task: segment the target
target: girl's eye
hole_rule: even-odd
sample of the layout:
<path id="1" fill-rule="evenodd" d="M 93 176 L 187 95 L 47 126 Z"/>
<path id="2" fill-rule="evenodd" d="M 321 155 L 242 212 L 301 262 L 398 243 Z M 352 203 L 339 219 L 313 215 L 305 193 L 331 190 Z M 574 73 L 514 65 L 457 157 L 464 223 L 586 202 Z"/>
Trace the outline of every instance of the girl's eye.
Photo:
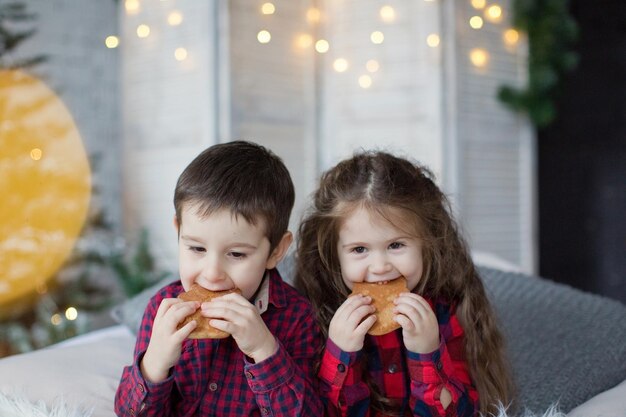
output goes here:
<path id="1" fill-rule="evenodd" d="M 394 242 L 389 245 L 390 250 L 391 249 L 399 249 L 405 246 L 403 243 L 399 242 Z"/>
<path id="2" fill-rule="evenodd" d="M 365 252 L 366 250 L 366 248 L 362 246 L 359 246 L 352 249 L 352 252 L 359 254 L 361 254 Z"/>

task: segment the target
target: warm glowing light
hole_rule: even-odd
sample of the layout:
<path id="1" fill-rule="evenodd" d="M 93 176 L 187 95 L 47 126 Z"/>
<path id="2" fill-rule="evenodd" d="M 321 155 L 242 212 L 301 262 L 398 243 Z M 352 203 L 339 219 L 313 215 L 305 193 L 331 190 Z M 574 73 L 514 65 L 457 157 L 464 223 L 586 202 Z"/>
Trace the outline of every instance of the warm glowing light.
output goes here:
<path id="1" fill-rule="evenodd" d="M 327 53 L 330 47 L 329 42 L 323 39 L 319 39 L 315 44 L 315 50 L 319 53 Z"/>
<path id="2" fill-rule="evenodd" d="M 372 78 L 368 75 L 361 75 L 358 80 L 360 87 L 366 89 L 371 87 L 372 83 Z"/>
<path id="3" fill-rule="evenodd" d="M 474 29 L 478 29 L 482 28 L 484 23 L 482 18 L 479 16 L 474 16 L 470 18 L 469 22 L 470 26 Z"/>
<path id="4" fill-rule="evenodd" d="M 380 66 L 378 61 L 373 59 L 369 59 L 366 64 L 366 68 L 368 72 L 373 73 L 377 72 L 379 70 Z"/>
<path id="5" fill-rule="evenodd" d="M 483 49 L 479 48 L 475 48 L 470 51 L 470 55 L 469 56 L 472 63 L 474 65 L 479 68 L 485 67 L 489 59 L 489 55 L 487 51 Z"/>
<path id="6" fill-rule="evenodd" d="M 78 315 L 78 311 L 77 309 L 73 307 L 68 307 L 65 312 L 65 316 L 68 320 L 72 321 L 77 319 Z"/>
<path id="7" fill-rule="evenodd" d="M 440 38 L 438 34 L 429 34 L 426 40 L 428 46 L 432 48 L 439 46 L 440 42 Z"/>
<path id="8" fill-rule="evenodd" d="M 348 61 L 346 59 L 342 58 L 337 58 L 333 63 L 333 67 L 336 72 L 344 72 L 348 69 L 349 65 Z"/>
<path id="9" fill-rule="evenodd" d="M 139 13 L 140 9 L 140 4 L 138 0 L 126 0 L 124 4 L 125 9 L 128 14 L 130 15 Z"/>
<path id="10" fill-rule="evenodd" d="M 306 19 L 308 23 L 313 24 L 319 23 L 321 19 L 321 11 L 317 8 L 309 8 L 306 13 Z"/>
<path id="11" fill-rule="evenodd" d="M 269 31 L 265 30 L 260 30 L 257 35 L 257 39 L 260 43 L 265 44 L 269 43 L 271 40 L 271 35 Z"/>
<path id="12" fill-rule="evenodd" d="M 302 33 L 304 34 L 299 34 L 296 38 L 295 43 L 298 48 L 305 49 L 310 47 L 313 43 L 313 38 L 310 34 Z"/>
<path id="13" fill-rule="evenodd" d="M 487 8 L 485 12 L 485 17 L 490 21 L 496 23 L 501 21 L 502 19 L 502 9 L 500 6 L 496 5 L 492 5 Z"/>
<path id="14" fill-rule="evenodd" d="M 177 26 L 181 24 L 183 20 L 183 16 L 181 12 L 176 10 L 174 10 L 168 14 L 167 20 L 169 25 L 172 26 Z"/>
<path id="15" fill-rule="evenodd" d="M 33 148 L 30 152 L 30 158 L 36 161 L 40 160 L 42 156 L 42 150 L 38 148 Z"/>
<path id="16" fill-rule="evenodd" d="M 383 22 L 387 23 L 391 23 L 395 21 L 396 15 L 395 11 L 392 6 L 386 5 L 382 7 L 381 8 L 379 12 L 381 18 Z"/>
<path id="17" fill-rule="evenodd" d="M 137 36 L 141 38 L 145 38 L 149 36 L 150 32 L 150 28 L 148 25 L 142 24 L 138 26 L 136 30 Z"/>
<path id="18" fill-rule="evenodd" d="M 373 44 L 382 44 L 384 41 L 384 35 L 382 32 L 378 31 L 375 31 L 371 33 L 370 38 Z"/>
<path id="19" fill-rule="evenodd" d="M 471 2 L 472 6 L 476 9 L 483 9 L 486 5 L 486 0 L 471 0 Z"/>
<path id="20" fill-rule="evenodd" d="M 61 324 L 62 322 L 62 318 L 60 314 L 56 313 L 55 314 L 51 316 L 50 321 L 53 325 L 57 326 Z"/>
<path id="21" fill-rule="evenodd" d="M 265 3 L 261 6 L 261 13 L 265 15 L 270 15 L 274 14 L 275 10 L 275 7 L 273 3 L 269 2 Z"/>
<path id="22" fill-rule="evenodd" d="M 188 55 L 188 51 L 183 47 L 179 47 L 178 49 L 177 47 L 174 53 L 174 56 L 177 61 L 182 61 L 186 59 Z"/>
<path id="23" fill-rule="evenodd" d="M 505 44 L 512 46 L 516 45 L 518 43 L 520 36 L 518 31 L 514 29 L 509 29 L 504 32 L 503 37 Z"/>
<path id="24" fill-rule="evenodd" d="M 119 45 L 119 38 L 116 36 L 111 35 L 111 36 L 106 37 L 105 42 L 106 47 L 110 49 L 117 48 Z"/>

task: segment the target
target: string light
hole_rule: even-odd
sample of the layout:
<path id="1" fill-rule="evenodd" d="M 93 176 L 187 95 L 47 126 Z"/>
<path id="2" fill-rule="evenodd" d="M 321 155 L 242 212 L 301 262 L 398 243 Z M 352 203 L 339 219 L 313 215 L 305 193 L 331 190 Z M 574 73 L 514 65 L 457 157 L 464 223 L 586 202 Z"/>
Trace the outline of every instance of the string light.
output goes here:
<path id="1" fill-rule="evenodd" d="M 132 15 L 139 13 L 140 9 L 140 4 L 138 0 L 126 0 L 124 4 L 125 9 L 127 13 L 127 14 Z"/>
<path id="2" fill-rule="evenodd" d="M 65 313 L 65 317 L 70 321 L 76 320 L 78 316 L 78 312 L 76 308 L 74 307 L 70 307 L 66 309 Z"/>
<path id="3" fill-rule="evenodd" d="M 39 148 L 33 148 L 30 152 L 30 156 L 32 160 L 37 161 L 41 159 L 42 155 L 42 150 Z"/>
<path id="4" fill-rule="evenodd" d="M 486 5 L 486 0 L 471 0 L 471 2 L 472 6 L 476 9 L 483 9 Z"/>
<path id="5" fill-rule="evenodd" d="M 261 6 L 261 13 L 265 15 L 270 15 L 274 14 L 275 10 L 275 7 L 273 3 L 269 2 L 265 3 Z"/>
<path id="6" fill-rule="evenodd" d="M 502 19 L 502 9 L 500 6 L 496 5 L 492 5 L 487 8 L 485 12 L 485 17 L 490 21 L 494 23 L 499 23 Z"/>
<path id="7" fill-rule="evenodd" d="M 503 39 L 506 45 L 511 46 L 513 46 L 517 44 L 520 36 L 518 31 L 514 29 L 507 29 L 503 34 Z"/>
<path id="8" fill-rule="evenodd" d="M 113 49 L 118 47 L 119 45 L 119 38 L 116 36 L 111 35 L 111 36 L 106 37 L 105 42 L 106 47 L 110 49 Z"/>
<path id="9" fill-rule="evenodd" d="M 180 47 L 178 49 L 177 47 L 174 53 L 174 56 L 177 61 L 182 61 L 186 59 L 188 55 L 186 48 Z"/>
<path id="10" fill-rule="evenodd" d="M 62 322 L 62 318 L 60 314 L 56 313 L 52 315 L 50 319 L 51 324 L 55 325 L 56 326 L 60 325 Z"/>
<path id="11" fill-rule="evenodd" d="M 333 67 L 335 71 L 340 73 L 344 72 L 348 69 L 349 65 L 348 61 L 344 58 L 337 58 L 333 63 Z"/>
<path id="12" fill-rule="evenodd" d="M 145 24 L 142 24 L 138 26 L 136 30 L 137 36 L 140 38 L 145 38 L 149 36 L 150 32 L 150 28 L 149 26 Z"/>
<path id="13" fill-rule="evenodd" d="M 315 50 L 319 53 L 324 53 L 328 52 L 330 46 L 328 42 L 329 41 L 327 41 L 323 39 L 319 39 L 315 44 Z"/>
<path id="14" fill-rule="evenodd" d="M 380 31 L 375 31 L 371 33 L 370 38 L 372 43 L 377 44 L 382 44 L 384 41 L 384 34 Z"/>
<path id="15" fill-rule="evenodd" d="M 379 70 L 380 66 L 378 61 L 373 59 L 371 59 L 366 62 L 366 68 L 368 72 L 373 73 L 377 72 Z"/>
<path id="16" fill-rule="evenodd" d="M 440 38 L 438 34 L 429 34 L 426 40 L 428 46 L 432 48 L 439 46 L 440 42 Z"/>
<path id="17" fill-rule="evenodd" d="M 386 5 L 382 7 L 381 8 L 379 12 L 381 18 L 384 23 L 391 23 L 395 21 L 396 15 L 395 11 L 392 6 Z"/>
<path id="18" fill-rule="evenodd" d="M 270 42 L 271 40 L 271 35 L 269 31 L 265 30 L 262 30 L 258 32 L 257 36 L 257 40 L 262 44 L 266 44 Z"/>
<path id="19" fill-rule="evenodd" d="M 479 29 L 483 27 L 483 19 L 479 16 L 474 16 L 470 18 L 469 22 L 470 26 L 474 29 Z"/>
<path id="20" fill-rule="evenodd" d="M 372 83 L 372 78 L 368 75 L 361 75 L 358 80 L 358 82 L 361 88 L 366 89 L 371 87 Z"/>
<path id="21" fill-rule="evenodd" d="M 296 38 L 295 42 L 296 46 L 302 49 L 305 49 L 309 47 L 313 44 L 313 38 L 310 34 L 302 33 L 304 34 L 299 34 Z"/>
<path id="22" fill-rule="evenodd" d="M 183 20 L 183 16 L 181 12 L 176 10 L 171 12 L 170 12 L 167 19 L 169 25 L 172 26 L 177 26 L 181 24 Z"/>
<path id="23" fill-rule="evenodd" d="M 487 51 L 483 49 L 479 48 L 471 49 L 469 57 L 473 65 L 479 68 L 482 68 L 486 66 L 489 59 L 489 55 Z"/>
<path id="24" fill-rule="evenodd" d="M 321 18 L 321 11 L 317 8 L 308 8 L 306 15 L 306 19 L 309 24 L 316 24 L 320 22 Z"/>

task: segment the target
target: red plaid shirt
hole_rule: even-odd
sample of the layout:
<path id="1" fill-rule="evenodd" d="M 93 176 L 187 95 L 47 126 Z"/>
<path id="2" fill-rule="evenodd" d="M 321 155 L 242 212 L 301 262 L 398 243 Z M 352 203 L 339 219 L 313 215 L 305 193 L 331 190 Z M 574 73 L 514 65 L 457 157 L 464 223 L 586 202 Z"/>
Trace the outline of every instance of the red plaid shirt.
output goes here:
<path id="1" fill-rule="evenodd" d="M 291 287 L 283 281 L 275 269 L 270 273 L 268 309 L 261 315 L 264 321 L 279 343 L 279 349 L 273 356 L 259 363 L 250 363 L 239 349 L 232 337 L 218 340 L 187 339 L 183 344 L 181 357 L 172 370 L 168 379 L 159 383 L 150 383 L 143 378 L 139 364 L 147 348 L 155 315 L 161 300 L 177 296 L 183 289 L 180 281 L 168 285 L 153 297 L 146 308 L 136 344 L 133 364 L 124 368 L 115 399 L 115 410 L 118 416 L 265 416 L 322 416 L 324 405 L 320 402 L 313 365 L 317 359 L 316 352 L 323 342 L 310 304 Z"/>
<path id="2" fill-rule="evenodd" d="M 437 303 L 434 308 L 439 324 L 441 342 L 438 350 L 428 354 L 419 354 L 407 351 L 402 342 L 402 328 L 382 336 L 366 336 L 364 350 L 357 352 L 344 352 L 329 339 L 327 342 L 319 373 L 322 398 L 326 406 L 327 415 L 333 417 L 338 416 L 369 417 L 385 415 L 370 409 L 370 390 L 363 378 L 363 373 L 368 372 L 372 381 L 378 386 L 382 394 L 400 409 L 401 415 L 408 416 L 473 416 L 478 409 L 478 394 L 472 383 L 464 358 L 464 332 L 449 305 L 445 303 Z M 445 411 L 439 400 L 441 392 L 444 387 L 451 393 L 452 401 Z"/>

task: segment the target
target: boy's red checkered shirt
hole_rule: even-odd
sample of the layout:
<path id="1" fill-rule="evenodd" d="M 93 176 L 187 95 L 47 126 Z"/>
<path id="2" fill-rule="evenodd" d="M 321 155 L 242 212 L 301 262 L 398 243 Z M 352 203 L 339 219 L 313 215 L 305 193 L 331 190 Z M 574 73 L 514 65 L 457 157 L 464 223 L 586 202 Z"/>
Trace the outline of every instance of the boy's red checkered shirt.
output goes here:
<path id="1" fill-rule="evenodd" d="M 321 416 L 323 411 L 313 367 L 318 360 L 317 353 L 323 342 L 310 304 L 290 286 L 284 283 L 276 270 L 270 270 L 269 275 L 269 303 L 262 317 L 267 326 L 279 343 L 278 352 L 260 363 L 251 363 L 239 349 L 232 337 L 218 340 L 185 340 L 178 364 L 172 368 L 169 378 L 157 384 L 147 382 L 141 375 L 139 364 L 148 346 L 155 314 L 163 298 L 173 298 L 183 291 L 180 281 L 168 285 L 151 299 L 145 311 L 136 344 L 133 364 L 124 368 L 115 399 L 115 410 L 118 416 L 267 416 Z"/>

